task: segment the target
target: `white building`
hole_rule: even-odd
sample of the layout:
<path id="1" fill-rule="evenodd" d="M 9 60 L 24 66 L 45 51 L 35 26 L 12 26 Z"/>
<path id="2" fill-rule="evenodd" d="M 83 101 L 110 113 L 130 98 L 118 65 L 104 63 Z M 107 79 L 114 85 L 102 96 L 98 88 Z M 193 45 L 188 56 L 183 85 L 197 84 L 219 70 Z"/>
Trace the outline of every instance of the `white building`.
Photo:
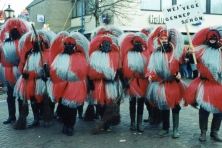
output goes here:
<path id="1" fill-rule="evenodd" d="M 129 15 L 132 19 L 128 21 L 126 19 L 122 19 L 120 23 L 116 16 L 111 17 L 113 18 L 107 18 L 110 19 L 110 20 L 108 24 L 103 23 L 102 20 L 102 14 L 100 17 L 100 25 L 113 25 L 125 31 L 138 31 L 146 27 L 154 27 L 154 28 L 160 25 L 165 25 L 162 10 L 162 8 L 168 7 L 174 5 L 191 1 L 193 0 L 140 0 L 140 2 L 134 7 L 132 11 L 134 12 L 132 16 Z M 198 24 L 188 25 L 188 28 L 191 35 L 201 29 L 209 26 L 222 25 L 222 1 L 220 0 L 198 0 L 200 1 L 203 12 L 204 21 Z M 81 16 L 82 12 L 81 1 L 77 0 L 77 2 L 72 14 L 71 25 L 75 30 L 80 29 L 82 25 Z M 89 14 L 84 16 L 84 24 L 85 34 L 90 33 L 95 27 L 95 19 L 88 13 L 86 8 L 84 14 Z M 186 35 L 186 30 L 184 26 L 180 27 L 174 26 L 180 31 Z M 127 11 L 123 7 L 122 11 Z"/>

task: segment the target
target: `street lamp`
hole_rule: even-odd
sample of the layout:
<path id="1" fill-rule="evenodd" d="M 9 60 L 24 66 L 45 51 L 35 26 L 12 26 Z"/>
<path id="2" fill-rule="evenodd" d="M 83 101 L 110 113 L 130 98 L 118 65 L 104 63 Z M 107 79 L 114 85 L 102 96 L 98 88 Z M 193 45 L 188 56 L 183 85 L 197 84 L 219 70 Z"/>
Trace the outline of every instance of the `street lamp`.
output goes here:
<path id="1" fill-rule="evenodd" d="M 14 16 L 14 10 L 10 8 L 10 5 L 8 5 L 8 8 L 4 10 L 6 18 L 6 19 L 11 18 Z"/>

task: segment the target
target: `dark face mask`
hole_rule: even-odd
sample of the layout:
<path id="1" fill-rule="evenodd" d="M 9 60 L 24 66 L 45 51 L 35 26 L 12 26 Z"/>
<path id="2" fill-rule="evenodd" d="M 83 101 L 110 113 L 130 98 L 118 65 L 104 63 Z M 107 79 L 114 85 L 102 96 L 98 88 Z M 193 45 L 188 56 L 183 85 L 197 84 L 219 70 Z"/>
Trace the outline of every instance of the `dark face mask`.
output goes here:
<path id="1" fill-rule="evenodd" d="M 12 40 L 15 40 L 20 39 L 21 36 L 19 32 L 16 28 L 13 28 L 10 33 L 11 35 Z"/>
<path id="2" fill-rule="evenodd" d="M 40 51 L 38 44 L 38 42 L 33 42 L 33 52 L 37 52 Z"/>
<path id="3" fill-rule="evenodd" d="M 62 53 L 70 55 L 74 53 L 74 49 L 75 45 L 70 43 L 66 44 L 65 42 L 64 47 L 64 52 Z"/>
<path id="4" fill-rule="evenodd" d="M 219 48 L 218 43 L 217 44 L 218 40 L 217 37 L 214 35 L 212 36 L 211 37 L 208 41 L 207 44 L 211 47 L 217 49 Z M 213 43 L 210 42 L 210 40 L 215 40 L 215 42 Z"/>
<path id="5" fill-rule="evenodd" d="M 217 41 L 214 43 L 210 43 L 210 41 L 208 41 L 208 45 L 213 48 L 218 49 L 219 47 L 217 43 Z"/>
<path id="6" fill-rule="evenodd" d="M 43 42 L 41 40 L 40 43 L 39 42 L 41 50 L 40 48 L 39 50 L 39 47 L 38 42 L 34 41 L 36 42 L 33 42 L 33 52 L 39 52 L 40 50 L 43 51 L 43 47 L 42 46 Z M 48 46 L 48 45 L 47 44 L 47 46 Z"/>
<path id="7" fill-rule="evenodd" d="M 134 44 L 134 51 L 141 52 L 143 51 L 143 48 L 140 42 L 138 41 L 137 40 Z"/>
<path id="8" fill-rule="evenodd" d="M 162 52 L 170 52 L 171 50 L 171 49 L 168 42 L 162 42 Z"/>
<path id="9" fill-rule="evenodd" d="M 101 51 L 107 53 L 111 51 L 110 45 L 111 46 L 109 42 L 110 41 L 103 41 L 101 47 Z"/>

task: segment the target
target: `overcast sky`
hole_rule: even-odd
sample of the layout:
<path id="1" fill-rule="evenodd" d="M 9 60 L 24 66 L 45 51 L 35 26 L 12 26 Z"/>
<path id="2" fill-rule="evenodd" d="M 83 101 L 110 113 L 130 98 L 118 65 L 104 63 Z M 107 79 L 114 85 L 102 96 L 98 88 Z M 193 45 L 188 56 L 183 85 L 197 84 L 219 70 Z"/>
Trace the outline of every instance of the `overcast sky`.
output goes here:
<path id="1" fill-rule="evenodd" d="M 21 11 L 25 9 L 25 7 L 29 5 L 33 0 L 0 0 L 0 10 L 4 10 L 8 8 L 8 4 L 9 5 L 11 6 L 9 7 L 15 11 L 15 16 L 16 16 L 21 13 Z"/>

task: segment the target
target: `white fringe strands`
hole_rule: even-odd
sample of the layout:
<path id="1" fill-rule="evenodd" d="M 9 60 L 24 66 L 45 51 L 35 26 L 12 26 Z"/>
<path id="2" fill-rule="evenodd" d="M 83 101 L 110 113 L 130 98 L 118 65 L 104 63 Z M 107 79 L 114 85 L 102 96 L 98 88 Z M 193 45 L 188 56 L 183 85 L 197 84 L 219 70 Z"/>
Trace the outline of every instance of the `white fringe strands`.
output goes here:
<path id="1" fill-rule="evenodd" d="M 156 104 L 157 104 L 160 110 L 165 110 L 170 108 L 168 106 L 165 97 L 166 99 L 165 92 L 165 88 L 163 83 L 155 82 L 153 82 L 149 84 L 148 87 L 146 94 L 146 96 L 149 102 L 150 101 Z"/>
<path id="2" fill-rule="evenodd" d="M 37 30 L 37 35 L 41 37 L 45 43 L 46 42 L 48 45 L 49 48 L 51 45 L 51 44 L 55 38 L 56 34 L 53 32 L 49 30 Z M 31 37 L 32 41 L 35 37 L 34 31 L 32 31 Z"/>
<path id="3" fill-rule="evenodd" d="M 4 68 L 0 62 L 0 77 L 1 83 L 2 81 L 4 85 L 6 85 L 6 81 L 4 73 Z"/>
<path id="4" fill-rule="evenodd" d="M 146 60 L 145 57 L 142 56 L 140 52 L 134 51 L 129 51 L 127 55 L 128 59 L 128 67 L 133 71 L 139 72 L 140 74 L 144 75 L 144 69 L 146 62 L 145 64 Z"/>
<path id="5" fill-rule="evenodd" d="M 47 92 L 49 97 L 50 97 L 51 101 L 54 102 L 55 102 L 55 96 L 53 94 L 53 84 L 51 80 L 52 79 L 48 79 L 46 82 L 47 87 L 47 91 L 45 91 L 46 87 L 45 84 L 42 90 L 43 93 Z"/>
<path id="6" fill-rule="evenodd" d="M 105 85 L 106 95 L 108 99 L 115 99 L 119 96 L 117 95 L 120 95 L 123 89 L 122 86 L 121 81 L 117 80 L 115 81 L 106 81 Z M 124 97 L 122 96 L 120 99 L 121 99 Z M 120 87 L 117 87 L 118 86 Z"/>
<path id="7" fill-rule="evenodd" d="M 93 52 L 90 58 L 90 66 L 98 72 L 101 73 L 103 73 L 108 80 L 114 80 L 115 76 L 116 73 L 115 73 L 114 69 L 110 68 L 112 67 L 110 64 L 110 59 L 108 54 L 99 50 L 95 50 L 97 51 Z"/>
<path id="8" fill-rule="evenodd" d="M 98 33 L 98 32 L 102 31 L 103 32 L 109 32 L 114 36 L 118 37 L 122 34 L 124 33 L 123 30 L 120 29 L 114 26 L 110 26 L 106 27 L 104 26 L 100 26 L 96 28 L 92 31 L 91 36 L 91 41 Z"/>
<path id="9" fill-rule="evenodd" d="M 19 43 L 19 51 L 21 55 L 21 51 L 22 51 L 24 47 L 22 46 L 25 44 L 27 37 L 33 32 L 31 31 L 30 31 L 26 33 L 20 38 Z"/>
<path id="10" fill-rule="evenodd" d="M 35 84 L 35 95 L 38 95 L 43 96 L 44 94 L 43 89 L 45 85 L 45 83 L 41 78 L 37 78 L 39 79 L 36 79 Z"/>
<path id="11" fill-rule="evenodd" d="M 81 105 L 82 105 L 82 103 L 78 103 L 74 101 L 69 101 L 65 98 L 62 98 L 62 104 L 65 106 L 72 108 L 76 108 Z"/>
<path id="12" fill-rule="evenodd" d="M 89 60 L 88 51 L 89 45 L 89 41 L 86 39 L 87 38 L 80 33 L 76 32 L 71 32 L 70 35 L 76 42 L 76 44 L 80 46 L 83 50 L 86 57 L 87 61 Z"/>
<path id="13" fill-rule="evenodd" d="M 171 41 L 169 42 L 173 43 L 174 47 L 173 45 L 174 50 L 173 48 L 174 53 L 173 57 L 175 57 L 178 61 L 181 56 L 183 52 L 184 46 L 184 42 L 183 38 L 181 34 L 178 30 L 174 29 L 169 29 L 169 34 L 170 32 Z M 171 58 L 170 63 L 172 60 Z"/>
<path id="14" fill-rule="evenodd" d="M 20 74 L 18 72 L 18 67 L 17 66 L 13 66 L 13 74 L 16 80 L 19 78 Z"/>
<path id="15" fill-rule="evenodd" d="M 31 54 L 29 60 L 28 64 L 28 68 L 27 67 L 27 61 L 24 68 L 25 69 L 27 69 L 30 71 L 34 71 L 40 76 L 44 75 L 43 74 L 42 66 L 40 65 L 41 63 L 41 53 L 39 52 L 35 52 Z"/>
<path id="16" fill-rule="evenodd" d="M 167 53 L 164 53 L 161 51 L 156 50 L 152 55 L 148 66 L 148 70 L 156 72 L 156 74 L 162 78 L 163 79 L 167 81 L 172 81 L 173 79 L 173 78 L 170 73 L 168 59 L 166 58 L 168 57 L 164 55 Z"/>
<path id="17" fill-rule="evenodd" d="M 207 67 L 213 76 L 216 81 L 221 84 L 222 84 L 222 68 L 221 70 L 222 66 L 221 55 L 221 50 L 212 48 L 210 47 L 208 47 L 205 51 L 202 57 L 203 64 Z"/>
<path id="18" fill-rule="evenodd" d="M 4 59 L 5 61 L 10 63 L 14 65 L 18 65 L 19 63 L 19 58 L 16 51 L 16 47 L 14 41 L 7 41 L 9 42 L 4 42 L 2 46 L 2 48 L 3 52 L 2 52 L 4 55 Z"/>
<path id="19" fill-rule="evenodd" d="M 23 100 L 24 98 L 24 93 L 25 92 L 19 90 L 22 89 L 23 86 L 21 86 L 22 76 L 21 74 L 17 81 L 14 87 L 13 96 L 17 99 Z M 24 92 L 22 93 L 20 92 Z"/>
<path id="20" fill-rule="evenodd" d="M 70 81 L 77 81 L 79 80 L 75 73 L 74 73 L 69 70 L 70 60 L 70 56 L 66 54 L 58 54 L 53 63 L 52 64 L 53 69 L 55 69 L 57 73 L 56 74 L 57 76 L 63 80 Z"/>
<path id="21" fill-rule="evenodd" d="M 221 112 L 216 108 L 214 107 L 210 104 L 210 97 L 208 101 L 209 103 L 208 103 L 204 101 L 203 102 L 204 91 L 204 87 L 203 83 L 205 82 L 201 82 L 198 87 L 198 90 L 200 90 L 195 92 L 197 92 L 196 97 L 197 95 L 196 99 L 197 103 L 206 110 L 213 113 L 217 113 Z"/>

